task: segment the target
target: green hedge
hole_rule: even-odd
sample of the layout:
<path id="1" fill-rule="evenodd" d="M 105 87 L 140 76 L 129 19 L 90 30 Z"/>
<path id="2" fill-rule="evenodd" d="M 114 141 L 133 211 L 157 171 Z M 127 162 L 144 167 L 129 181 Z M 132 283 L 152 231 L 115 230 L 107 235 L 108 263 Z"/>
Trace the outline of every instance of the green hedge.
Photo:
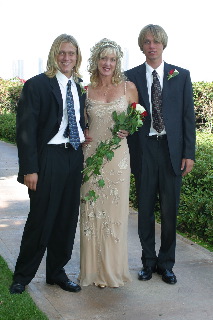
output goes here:
<path id="1" fill-rule="evenodd" d="M 197 133 L 197 139 L 196 162 L 192 171 L 192 172 L 183 178 L 183 182 L 180 203 L 177 227 L 179 231 L 187 233 L 191 236 L 195 235 L 207 242 L 213 245 L 213 203 L 212 199 L 213 173 L 213 161 L 212 163 L 213 155 L 213 135 L 209 133 Z"/>
<path id="2" fill-rule="evenodd" d="M 192 172 L 183 178 L 180 201 L 179 212 L 177 219 L 177 230 L 181 232 L 186 233 L 192 238 L 196 237 L 213 246 L 213 204 L 212 197 L 213 175 L 213 135 L 210 133 L 205 133 L 197 132 L 196 155 L 196 161 Z M 135 192 L 134 177 L 131 175 L 130 201 L 133 207 L 137 209 L 137 202 Z M 159 218 L 159 205 L 157 202 L 156 207 L 156 217 Z"/>
<path id="3" fill-rule="evenodd" d="M 9 80 L 5 80 L 1 78 L 0 79 L 0 114 L 5 113 L 15 113 L 16 111 L 18 99 L 19 99 L 21 91 L 23 87 L 23 83 L 26 81 L 17 77 Z"/>
<path id="4" fill-rule="evenodd" d="M 16 115 L 13 113 L 3 113 L 5 114 L 0 114 L 0 139 L 13 143 L 16 143 Z"/>
<path id="5" fill-rule="evenodd" d="M 193 95 L 195 107 L 196 121 L 196 126 L 198 130 L 203 131 L 213 132 L 213 82 L 192 82 L 193 88 Z M 7 112 L 14 113 L 16 112 L 17 103 L 25 80 L 24 80 L 17 77 L 9 80 L 0 79 L 0 114 Z"/>
<path id="6" fill-rule="evenodd" d="M 204 131 L 213 132 L 213 82 L 195 82 L 191 85 L 193 85 L 193 95 L 195 108 L 196 122 L 196 126 L 198 130 Z"/>

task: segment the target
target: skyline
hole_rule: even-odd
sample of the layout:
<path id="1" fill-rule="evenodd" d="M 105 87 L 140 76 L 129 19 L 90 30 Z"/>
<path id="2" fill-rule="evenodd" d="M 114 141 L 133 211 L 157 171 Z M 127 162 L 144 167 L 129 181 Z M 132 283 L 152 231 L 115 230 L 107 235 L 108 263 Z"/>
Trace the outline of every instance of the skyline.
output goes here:
<path id="1" fill-rule="evenodd" d="M 150 5 L 137 0 L 132 0 L 128 6 L 122 1 L 109 0 L 100 4 L 99 0 L 81 1 L 81 5 L 66 0 L 62 3 L 48 0 L 37 0 L 29 5 L 29 1 L 25 0 L 16 1 L 14 0 L 0 5 L 1 11 L 0 25 L 2 32 L 2 43 L 4 47 L 0 53 L 0 78 L 10 78 L 15 61 L 23 61 L 27 72 L 27 78 L 37 74 L 38 59 L 42 60 L 43 70 L 45 70 L 48 53 L 52 43 L 56 37 L 62 33 L 72 34 L 77 40 L 81 48 L 83 59 L 81 70 L 83 78 L 88 79 L 87 64 L 90 53 L 90 48 L 101 39 L 105 37 L 115 41 L 119 44 L 124 52 L 128 52 L 128 69 L 143 63 L 145 59 L 137 44 L 138 35 L 142 27 L 150 23 L 162 25 L 168 35 L 168 45 L 163 54 L 164 61 L 189 70 L 193 82 L 202 81 L 213 82 L 213 66 L 209 64 L 208 57 L 212 52 L 212 45 L 211 36 L 212 30 L 210 1 L 203 0 L 202 5 L 191 0 L 187 2 L 183 0 L 174 3 L 168 0 L 162 0 L 159 4 L 158 0 L 153 0 Z"/>

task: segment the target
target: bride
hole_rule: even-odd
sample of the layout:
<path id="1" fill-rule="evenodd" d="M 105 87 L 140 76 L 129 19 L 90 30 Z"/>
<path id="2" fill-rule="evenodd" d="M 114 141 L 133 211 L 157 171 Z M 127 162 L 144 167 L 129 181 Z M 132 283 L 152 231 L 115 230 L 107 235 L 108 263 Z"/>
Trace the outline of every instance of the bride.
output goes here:
<path id="1" fill-rule="evenodd" d="M 92 176 L 89 181 L 83 184 L 81 190 L 80 231 L 80 273 L 79 278 L 81 286 L 95 285 L 101 288 L 107 287 L 118 287 L 131 280 L 128 264 L 128 249 L 127 238 L 129 206 L 130 166 L 129 152 L 126 139 L 128 132 L 121 130 L 117 134 L 121 139 L 121 146 L 114 151 L 114 156 L 111 161 L 105 163 L 101 171 L 101 176 L 105 182 L 104 187 L 97 187 L 97 177 Z M 112 134 L 111 130 L 114 124 L 112 117 L 112 111 L 119 113 L 127 110 L 128 105 L 134 102 L 138 103 L 138 95 L 136 87 L 132 82 L 126 81 L 124 74 L 121 71 L 121 59 L 123 56 L 120 46 L 113 41 L 105 38 L 100 41 L 91 49 L 91 53 L 88 70 L 90 74 L 90 83 L 87 89 L 86 106 L 86 116 L 88 124 L 85 134 L 87 144 L 83 148 L 85 160 L 94 153 L 100 142 L 111 138 Z M 98 196 L 97 201 L 84 201 L 83 199 L 92 188 Z"/>

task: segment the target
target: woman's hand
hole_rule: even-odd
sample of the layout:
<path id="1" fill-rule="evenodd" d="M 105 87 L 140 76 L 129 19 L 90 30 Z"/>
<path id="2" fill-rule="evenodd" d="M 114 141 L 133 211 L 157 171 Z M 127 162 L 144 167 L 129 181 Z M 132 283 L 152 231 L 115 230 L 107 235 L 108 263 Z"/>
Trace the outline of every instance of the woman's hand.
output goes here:
<path id="1" fill-rule="evenodd" d="M 117 132 L 117 136 L 122 139 L 127 137 L 129 134 L 129 132 L 125 130 L 120 130 Z"/>
<path id="2" fill-rule="evenodd" d="M 92 143 L 92 139 L 89 135 L 89 129 L 86 128 L 84 132 L 85 140 L 83 143 L 83 145 L 86 145 L 90 143 L 91 141 Z"/>

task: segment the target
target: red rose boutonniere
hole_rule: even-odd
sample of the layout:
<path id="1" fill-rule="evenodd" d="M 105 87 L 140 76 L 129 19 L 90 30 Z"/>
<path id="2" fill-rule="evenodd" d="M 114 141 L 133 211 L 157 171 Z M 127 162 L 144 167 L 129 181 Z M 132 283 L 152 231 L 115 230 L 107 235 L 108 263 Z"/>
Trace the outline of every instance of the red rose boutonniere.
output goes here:
<path id="1" fill-rule="evenodd" d="M 180 73 L 175 69 L 171 69 L 168 73 L 168 77 L 167 75 L 168 80 L 169 80 L 174 77 L 178 75 Z"/>
<path id="2" fill-rule="evenodd" d="M 88 88 L 88 86 L 83 86 L 80 82 L 81 91 L 81 95 L 85 94 L 87 92 Z"/>

